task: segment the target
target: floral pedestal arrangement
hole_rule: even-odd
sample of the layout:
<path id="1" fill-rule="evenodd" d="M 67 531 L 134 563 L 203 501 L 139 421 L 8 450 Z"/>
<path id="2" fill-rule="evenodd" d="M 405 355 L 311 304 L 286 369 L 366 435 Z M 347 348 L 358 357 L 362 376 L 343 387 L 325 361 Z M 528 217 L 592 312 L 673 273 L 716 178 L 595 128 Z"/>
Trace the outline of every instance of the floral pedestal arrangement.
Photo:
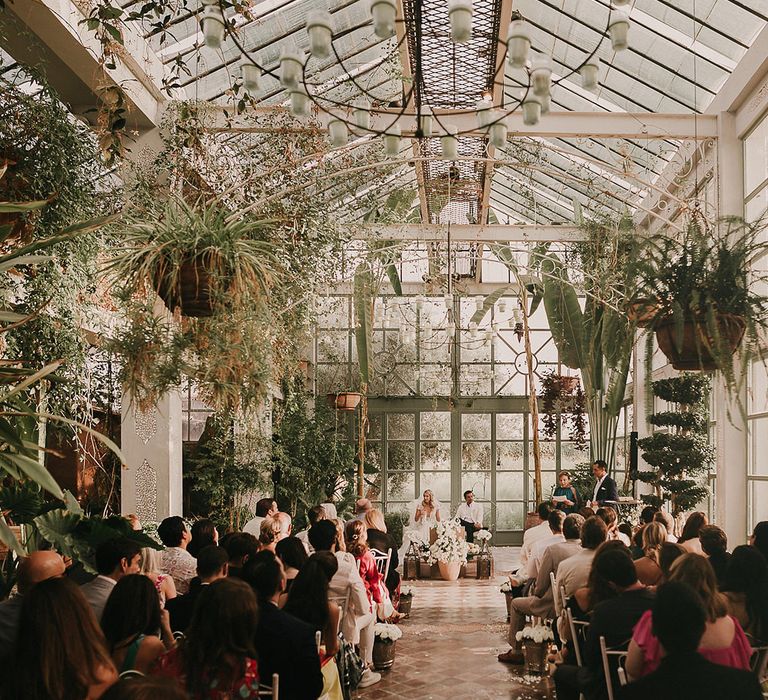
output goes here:
<path id="1" fill-rule="evenodd" d="M 454 581 L 458 579 L 462 566 L 467 563 L 468 545 L 463 537 L 464 531 L 459 521 L 455 519 L 447 521 L 441 521 L 436 524 L 436 537 L 434 542 L 430 547 L 430 561 L 437 564 L 442 578 L 447 581 Z"/>
<path id="2" fill-rule="evenodd" d="M 516 637 L 517 642 L 522 644 L 525 658 L 527 673 L 544 674 L 548 671 L 547 652 L 550 644 L 554 639 L 554 634 L 552 629 L 547 625 L 539 624 L 527 627 L 522 630 L 517 632 Z"/>
<path id="3" fill-rule="evenodd" d="M 409 587 L 401 587 L 398 605 L 398 611 L 406 616 L 410 616 L 413 598 L 413 590 Z"/>
<path id="4" fill-rule="evenodd" d="M 376 623 L 374 627 L 375 638 L 372 655 L 374 667 L 377 671 L 388 670 L 393 666 L 395 660 L 396 642 L 402 635 L 402 631 L 395 625 L 384 623 Z"/>

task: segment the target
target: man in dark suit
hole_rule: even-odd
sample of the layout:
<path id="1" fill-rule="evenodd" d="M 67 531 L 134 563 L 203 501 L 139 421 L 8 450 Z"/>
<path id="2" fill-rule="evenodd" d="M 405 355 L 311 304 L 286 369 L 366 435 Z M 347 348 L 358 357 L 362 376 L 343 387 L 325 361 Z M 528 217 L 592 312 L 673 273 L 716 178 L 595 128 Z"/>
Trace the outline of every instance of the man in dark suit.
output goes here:
<path id="1" fill-rule="evenodd" d="M 165 606 L 169 613 L 171 629 L 174 632 L 185 632 L 189 625 L 194 611 L 196 602 L 204 586 L 228 576 L 228 562 L 229 556 L 223 548 L 216 545 L 208 545 L 198 552 L 196 571 L 198 576 L 191 581 L 189 593 L 167 601 Z"/>
<path id="2" fill-rule="evenodd" d="M 684 583 L 672 582 L 661 586 L 658 590 L 652 613 L 652 631 L 658 639 L 665 654 L 657 670 L 622 689 L 618 696 L 623 700 L 712 700 L 731 698 L 742 700 L 761 700 L 763 696 L 756 674 L 712 663 L 696 652 L 705 629 L 705 613 L 695 592 Z"/>
<path id="3" fill-rule="evenodd" d="M 285 572 L 281 562 L 270 550 L 263 550 L 247 561 L 243 569 L 242 577 L 254 590 L 259 602 L 259 618 L 255 638 L 255 644 L 258 655 L 259 674 L 262 682 L 270 684 L 273 672 L 279 675 L 280 698 L 284 700 L 316 700 L 322 693 L 323 681 L 318 650 L 315 641 L 315 632 L 311 626 L 278 608 L 277 603 L 286 586 Z"/>
<path id="4" fill-rule="evenodd" d="M 593 508 L 599 507 L 609 503 L 615 503 L 618 499 L 618 491 L 616 483 L 607 473 L 607 463 L 603 460 L 596 460 L 592 466 L 592 472 L 596 480 L 596 484 L 594 488 L 591 501 Z"/>

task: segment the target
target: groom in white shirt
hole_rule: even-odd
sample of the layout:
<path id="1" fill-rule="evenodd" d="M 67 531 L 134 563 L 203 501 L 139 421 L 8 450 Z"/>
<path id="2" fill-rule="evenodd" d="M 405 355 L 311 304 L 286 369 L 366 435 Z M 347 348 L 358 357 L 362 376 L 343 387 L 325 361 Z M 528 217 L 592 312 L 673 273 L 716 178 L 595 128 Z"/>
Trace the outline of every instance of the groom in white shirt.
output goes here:
<path id="1" fill-rule="evenodd" d="M 464 495 L 465 502 L 457 508 L 456 516 L 460 521 L 466 532 L 466 541 L 472 543 L 474 539 L 474 533 L 482 528 L 483 512 L 483 508 L 481 504 L 474 501 L 474 494 L 471 490 L 464 491 Z"/>

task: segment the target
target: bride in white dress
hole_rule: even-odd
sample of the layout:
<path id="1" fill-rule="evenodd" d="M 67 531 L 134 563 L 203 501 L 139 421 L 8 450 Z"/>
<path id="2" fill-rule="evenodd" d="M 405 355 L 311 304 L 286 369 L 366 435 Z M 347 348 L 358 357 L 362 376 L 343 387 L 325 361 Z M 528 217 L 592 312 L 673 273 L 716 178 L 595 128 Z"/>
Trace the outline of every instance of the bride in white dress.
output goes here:
<path id="1" fill-rule="evenodd" d="M 429 544 L 430 538 L 430 531 L 441 519 L 441 505 L 431 490 L 427 489 L 423 492 L 423 497 L 412 502 L 409 514 L 409 523 L 403 537 L 403 543 L 400 552 L 400 562 L 404 561 L 404 557 L 409 548 L 412 541 L 417 544 L 424 543 Z"/>

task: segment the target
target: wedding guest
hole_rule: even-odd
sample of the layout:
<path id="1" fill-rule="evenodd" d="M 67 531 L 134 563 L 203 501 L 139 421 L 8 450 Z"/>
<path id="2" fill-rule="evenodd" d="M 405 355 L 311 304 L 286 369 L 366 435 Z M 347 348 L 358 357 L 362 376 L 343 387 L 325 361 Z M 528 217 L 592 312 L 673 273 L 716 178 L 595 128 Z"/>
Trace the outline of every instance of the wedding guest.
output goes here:
<path id="1" fill-rule="evenodd" d="M 40 581 L 25 594 L 19 619 L 19 631 L 12 663 L 4 668 L 2 681 L 7 685 L 1 696 L 6 700 L 97 700 L 117 679 L 117 673 L 108 653 L 103 635 L 92 611 L 78 586 L 64 576 Z"/>
<path id="2" fill-rule="evenodd" d="M 768 564 L 756 548 L 744 544 L 735 548 L 728 562 L 721 589 L 726 597 L 730 614 L 737 619 L 744 630 L 756 644 L 761 646 L 768 642 Z"/>
<path id="3" fill-rule="evenodd" d="M 307 513 L 307 528 L 304 530 L 296 534 L 296 536 L 302 543 L 305 548 L 308 555 L 312 554 L 314 551 L 309 543 L 308 536 L 309 529 L 320 520 L 326 519 L 328 516 L 325 508 L 321 505 L 316 505 L 309 509 Z"/>
<path id="4" fill-rule="evenodd" d="M 161 554 L 161 572 L 167 574 L 173 578 L 178 595 L 188 593 L 190 581 L 195 577 L 196 565 L 194 557 L 186 550 L 191 539 L 191 535 L 181 517 L 177 516 L 171 516 L 163 520 L 158 527 L 158 535 L 166 548 Z"/>
<path id="5" fill-rule="evenodd" d="M 562 470 L 558 476 L 558 485 L 554 490 L 552 496 L 552 502 L 554 507 L 568 514 L 577 513 L 579 506 L 579 498 L 575 488 L 571 485 L 571 478 L 569 472 Z"/>
<path id="6" fill-rule="evenodd" d="M 594 557 L 599 546 L 606 541 L 607 529 L 602 519 L 593 516 L 583 522 L 580 532 L 580 549 L 573 555 L 561 562 L 556 570 L 556 578 L 558 586 L 563 586 L 567 597 L 571 596 L 580 588 L 586 586 Z"/>
<path id="7" fill-rule="evenodd" d="M 608 532 L 608 539 L 613 539 L 622 541 L 625 546 L 630 547 L 631 543 L 630 538 L 618 529 L 618 518 L 615 509 L 609 506 L 605 506 L 597 509 L 596 516 L 602 518 L 606 524 Z"/>
<path id="8" fill-rule="evenodd" d="M 279 603 L 279 607 L 283 608 L 294 581 L 309 558 L 305 548 L 301 541 L 296 537 L 287 537 L 277 542 L 275 549 L 276 554 L 283 564 L 287 581 L 284 597 Z"/>
<path id="9" fill-rule="evenodd" d="M 708 524 L 706 513 L 700 512 L 694 512 L 688 516 L 684 525 L 681 535 L 678 539 L 678 544 L 681 544 L 689 552 L 691 552 L 702 555 L 703 553 L 699 536 L 701 528 Z"/>
<path id="10" fill-rule="evenodd" d="M 161 609 L 155 587 L 146 576 L 132 574 L 124 577 L 118 581 L 108 599 L 102 616 L 101 625 L 112 660 L 119 673 L 132 670 L 147 674 L 161 654 L 174 646 L 173 636 L 169 626 L 167 613 L 161 616 Z"/>
<path id="11" fill-rule="evenodd" d="M 612 596 L 596 604 L 593 610 L 585 644 L 582 653 L 583 668 L 568 664 L 559 665 L 554 674 L 557 700 L 577 700 L 581 692 L 588 698 L 599 697 L 604 690 L 604 676 L 599 637 L 605 637 L 606 645 L 611 648 L 620 648 L 630 637 L 635 624 L 652 605 L 653 595 L 638 581 L 634 564 L 628 549 L 615 542 L 607 542 L 598 549 L 593 562 L 596 575 L 612 589 Z"/>
<path id="12" fill-rule="evenodd" d="M 676 543 L 669 542 L 665 542 L 660 549 L 659 556 L 659 563 L 662 573 L 660 584 L 669 580 L 671 567 L 674 561 L 681 556 L 688 552 L 683 546 Z"/>
<path id="13" fill-rule="evenodd" d="M 645 525 L 653 521 L 655 515 L 660 509 L 656 506 L 651 505 L 647 505 L 641 510 L 640 517 L 640 526 Z"/>
<path id="14" fill-rule="evenodd" d="M 197 558 L 199 551 L 205 547 L 211 545 L 218 545 L 219 538 L 217 530 L 213 522 L 209 519 L 199 519 L 192 524 L 191 531 L 191 540 L 188 545 L 187 550 L 193 557 Z"/>
<path id="15" fill-rule="evenodd" d="M 325 520 L 317 523 L 309 532 L 310 542 L 317 552 L 330 551 L 337 558 L 338 570 L 329 583 L 330 595 L 349 599 L 348 609 L 344 613 L 342 620 L 342 635 L 353 644 L 359 642 L 360 655 L 365 665 L 361 686 L 367 687 L 380 681 L 382 675 L 371 670 L 374 639 L 374 627 L 376 620 L 376 613 L 369 600 L 365 585 L 360 576 L 356 559 L 352 554 L 338 547 L 343 544 L 343 539 L 339 541 L 337 525 L 333 521 Z"/>
<path id="16" fill-rule="evenodd" d="M 621 689 L 619 695 L 622 700 L 644 700 L 651 698 L 658 700 L 718 700 L 729 697 L 745 700 L 761 700 L 763 696 L 757 677 L 753 673 L 724 666 L 707 660 L 699 653 L 706 630 L 707 616 L 700 598 L 690 586 L 680 582 L 671 582 L 659 587 L 651 613 L 653 634 L 658 640 L 662 653 L 662 657 L 658 669 Z"/>
<path id="17" fill-rule="evenodd" d="M 705 525 L 700 529 L 699 538 L 703 552 L 708 558 L 710 564 L 715 572 L 719 587 L 721 588 L 731 554 L 727 550 L 727 535 L 722 529 L 714 525 Z"/>
<path id="18" fill-rule="evenodd" d="M 357 561 L 360 575 L 365 585 L 368 598 L 372 608 L 384 605 L 384 598 L 381 591 L 382 575 L 378 570 L 374 559 L 367 542 L 367 529 L 363 520 L 354 520 L 347 523 L 345 530 L 345 539 L 347 551 L 353 555 Z M 378 616 L 383 619 L 387 616 L 382 614 Z"/>
<path id="19" fill-rule="evenodd" d="M 174 678 L 180 688 L 186 690 L 191 700 L 223 700 L 234 697 L 246 700 L 258 698 L 259 673 L 253 635 L 257 625 L 258 607 L 254 593 L 244 581 L 232 578 L 223 578 L 203 587 L 185 638 L 175 647 L 160 657 L 153 671 L 155 675 Z"/>
<path id="20" fill-rule="evenodd" d="M 101 700 L 156 700 L 160 697 L 164 700 L 187 700 L 187 695 L 179 687 L 173 679 L 151 676 L 123 678 L 113 685 L 102 696 Z"/>
<path id="21" fill-rule="evenodd" d="M 749 544 L 761 552 L 768 562 L 768 521 L 762 521 L 757 523 L 749 540 Z"/>
<path id="22" fill-rule="evenodd" d="M 617 540 L 607 540 L 597 547 L 589 574 L 586 587 L 580 588 L 575 592 L 573 600 L 576 615 L 581 618 L 591 613 L 600 602 L 615 597 L 616 591 L 602 574 L 604 567 L 595 566 L 598 556 L 604 556 L 605 552 L 614 549 L 622 551 L 628 551 L 623 543 Z"/>
<path id="23" fill-rule="evenodd" d="M 252 534 L 244 532 L 227 534 L 222 540 L 222 547 L 227 553 L 229 557 L 228 570 L 228 576 L 233 577 L 240 577 L 241 571 L 244 563 L 258 551 L 259 544 L 257 538 Z"/>
<path id="24" fill-rule="evenodd" d="M 466 533 L 466 541 L 470 543 L 474 543 L 474 535 L 476 531 L 482 529 L 483 525 L 483 505 L 475 501 L 473 490 L 466 490 L 463 495 L 465 502 L 459 505 L 455 516 L 464 528 Z"/>
<path id="25" fill-rule="evenodd" d="M 625 541 L 631 543 L 626 546 L 631 547 L 632 541 L 633 532 L 632 527 L 628 522 L 620 522 L 617 527 L 618 533 L 623 534 L 626 539 Z"/>
<path id="26" fill-rule="evenodd" d="M 160 573 L 161 564 L 161 551 L 150 547 L 146 547 L 141 549 L 141 564 L 140 573 L 150 579 L 155 587 L 158 595 L 161 607 L 165 607 L 166 602 L 178 596 L 172 576 Z"/>
<path id="27" fill-rule="evenodd" d="M 316 700 L 322 692 L 323 679 L 314 631 L 310 625 L 278 608 L 277 603 L 285 587 L 284 569 L 279 559 L 270 550 L 262 550 L 247 562 L 242 577 L 253 587 L 260 606 L 258 622 L 255 628 L 255 641 L 261 676 L 268 683 L 275 672 L 280 676 L 280 697 L 302 700 Z"/>
<path id="28" fill-rule="evenodd" d="M 670 581 L 682 582 L 695 590 L 706 613 L 706 627 L 698 650 L 700 654 L 712 662 L 736 668 L 749 669 L 749 662 L 752 650 L 742 629 L 737 620 L 729 615 L 726 599 L 718 590 L 714 572 L 705 557 L 690 552 L 676 559 L 671 568 Z M 637 678 L 647 675 L 658 668 L 662 653 L 659 643 L 652 630 L 652 619 L 650 611 L 640 619 L 633 632 L 625 668 L 630 677 Z"/>
<path id="29" fill-rule="evenodd" d="M 630 551 L 632 558 L 636 561 L 644 556 L 642 541 L 643 532 L 646 526 L 647 525 L 641 525 L 633 534 L 631 541 Z"/>
<path id="30" fill-rule="evenodd" d="M 346 552 L 345 534 L 345 522 L 339 518 L 331 520 L 336 530 L 336 538 L 335 543 L 337 552 Z"/>
<path id="31" fill-rule="evenodd" d="M 667 531 L 667 542 L 673 543 L 677 543 L 679 539 L 674 535 L 675 525 L 675 521 L 671 514 L 662 509 L 654 513 L 654 521 L 663 524 Z"/>
<path id="32" fill-rule="evenodd" d="M 281 538 L 281 533 L 280 524 L 276 517 L 266 517 L 261 523 L 259 537 L 259 551 L 268 550 L 275 553 L 277 543 Z"/>
<path id="33" fill-rule="evenodd" d="M 385 519 L 381 509 L 372 509 L 366 514 L 365 521 L 367 532 L 368 544 L 372 548 L 385 553 L 389 550 L 391 554 L 388 573 L 385 582 L 392 604 L 396 609 L 399 596 L 400 576 L 397 570 L 399 563 L 398 550 L 392 536 L 388 534 Z"/>
<path id="34" fill-rule="evenodd" d="M 593 490 L 591 502 L 587 504 L 595 508 L 603 507 L 607 502 L 616 502 L 618 499 L 618 489 L 616 483 L 608 474 L 608 467 L 606 461 L 598 459 L 592 465 L 592 472 L 596 482 L 595 486 Z"/>
<path id="35" fill-rule="evenodd" d="M 370 500 L 366 498 L 359 498 L 355 503 L 355 514 L 352 520 L 364 520 L 366 514 L 373 506 Z"/>
<path id="36" fill-rule="evenodd" d="M 197 559 L 196 578 L 190 588 L 189 592 L 183 596 L 179 596 L 167 602 L 167 609 L 169 614 L 171 630 L 175 632 L 186 632 L 191 620 L 197 600 L 204 587 L 220 579 L 227 578 L 228 574 L 228 555 L 224 549 L 215 545 L 210 545 L 201 550 Z"/>
<path id="37" fill-rule="evenodd" d="M 35 551 L 20 559 L 16 570 L 18 594 L 0 603 L 0 662 L 5 665 L 13 654 L 15 647 L 22 605 L 25 597 L 35 585 L 43 581 L 64 576 L 66 570 L 64 560 L 58 553 L 51 551 Z"/>
<path id="38" fill-rule="evenodd" d="M 551 532 L 548 521 L 549 514 L 553 509 L 551 503 L 547 502 L 541 502 L 537 508 L 537 512 L 539 523 L 529 528 L 524 532 L 522 546 L 520 556 L 520 566 L 518 571 L 526 571 L 531 550 L 534 544 L 540 540 L 550 536 Z"/>
<path id="39" fill-rule="evenodd" d="M 275 500 L 271 498 L 263 498 L 256 502 L 255 513 L 255 517 L 248 521 L 243 528 L 243 532 L 250 534 L 258 538 L 260 532 L 261 524 L 264 519 L 268 517 L 272 517 L 278 513 L 278 506 Z"/>
<path id="40" fill-rule="evenodd" d="M 666 529 L 659 522 L 651 522 L 642 529 L 642 543 L 644 556 L 634 562 L 638 578 L 643 585 L 654 586 L 659 583 L 663 575 L 659 561 L 661 547 L 666 543 Z"/>
<path id="41" fill-rule="evenodd" d="M 595 516 L 595 510 L 588 506 L 584 506 L 578 510 L 578 514 L 582 515 L 585 519 L 585 520 L 591 517 Z"/>
<path id="42" fill-rule="evenodd" d="M 548 516 L 548 524 L 550 531 L 550 535 L 537 541 L 532 547 L 524 577 L 527 580 L 535 580 L 538 575 L 539 568 L 545 552 L 552 545 L 564 542 L 564 537 L 562 533 L 562 526 L 565 516 L 564 512 L 557 510 L 552 510 Z"/>
<path id="43" fill-rule="evenodd" d="M 127 575 L 139 573 L 141 562 L 141 547 L 136 543 L 126 538 L 114 538 L 101 543 L 97 548 L 95 554 L 95 561 L 98 574 L 93 580 L 81 586 L 82 593 L 96 616 L 97 621 L 100 621 L 107 600 L 118 580 Z"/>

